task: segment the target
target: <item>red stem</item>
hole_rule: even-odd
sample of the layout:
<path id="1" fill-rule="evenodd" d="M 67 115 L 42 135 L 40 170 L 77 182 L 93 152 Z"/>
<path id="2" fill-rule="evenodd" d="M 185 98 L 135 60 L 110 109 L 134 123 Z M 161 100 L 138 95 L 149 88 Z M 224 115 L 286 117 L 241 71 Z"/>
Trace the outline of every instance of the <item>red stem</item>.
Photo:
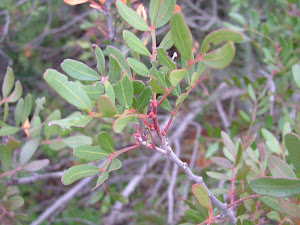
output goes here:
<path id="1" fill-rule="evenodd" d="M 167 125 L 166 126 L 164 130 L 164 131 L 166 134 L 173 120 L 174 116 L 175 115 L 172 115 L 169 120 Z M 172 112 L 172 114 L 173 114 L 173 113 Z"/>
<path id="2" fill-rule="evenodd" d="M 149 126 L 150 128 L 153 127 L 153 124 L 152 124 L 147 120 L 143 118 L 140 118 L 143 122 Z"/>
<path id="3" fill-rule="evenodd" d="M 140 146 L 138 145 L 140 144 L 136 145 L 138 144 L 131 146 L 130 146 L 123 149 L 119 150 L 115 152 L 115 156 L 117 156 L 126 152 L 134 149 Z"/>
<path id="4" fill-rule="evenodd" d="M 263 195 L 257 194 L 255 195 L 253 195 L 245 197 L 233 202 L 234 203 L 229 204 L 228 207 L 231 207 L 243 201 L 248 199 L 255 198 L 262 196 Z"/>
<path id="5" fill-rule="evenodd" d="M 160 101 L 158 102 L 158 106 L 160 106 L 165 99 L 172 91 L 175 87 L 173 86 L 171 86 L 169 90 L 168 88 L 168 92 L 164 94 Z"/>
<path id="6" fill-rule="evenodd" d="M 148 126 L 148 131 L 149 131 L 152 143 L 152 148 L 155 149 L 156 149 L 154 139 L 151 132 L 151 130 Z"/>
<path id="7" fill-rule="evenodd" d="M 208 224 L 212 224 L 213 220 L 213 216 L 212 218 L 213 214 L 213 209 L 211 201 L 210 202 L 210 206 L 209 213 Z"/>
<path id="8" fill-rule="evenodd" d="M 22 164 L 21 166 L 13 170 L 9 171 L 7 171 L 3 173 L 0 175 L 0 179 L 5 176 L 10 175 L 8 174 L 12 174 L 20 170 L 22 170 L 23 166 L 22 168 Z"/>
<path id="9" fill-rule="evenodd" d="M 137 124 L 135 124 L 136 130 L 139 137 L 141 136 L 139 128 L 139 125 Z"/>

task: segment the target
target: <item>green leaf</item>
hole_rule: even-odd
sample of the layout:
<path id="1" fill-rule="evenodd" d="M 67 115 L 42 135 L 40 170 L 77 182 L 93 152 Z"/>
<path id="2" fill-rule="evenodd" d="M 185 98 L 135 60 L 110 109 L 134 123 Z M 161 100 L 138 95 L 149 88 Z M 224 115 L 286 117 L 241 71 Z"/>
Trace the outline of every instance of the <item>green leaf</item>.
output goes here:
<path id="1" fill-rule="evenodd" d="M 156 78 L 158 82 L 158 84 L 164 88 L 165 89 L 167 88 L 167 84 L 165 79 L 165 75 L 161 72 L 156 69 L 157 62 L 153 62 L 153 66 L 150 71 L 150 75 Z"/>
<path id="2" fill-rule="evenodd" d="M 92 45 L 94 51 L 94 55 L 97 61 L 97 68 L 101 75 L 105 76 L 106 73 L 105 68 L 105 58 L 103 53 L 101 49 L 102 48 L 100 48 L 95 44 Z"/>
<path id="3" fill-rule="evenodd" d="M 193 220 L 193 221 L 198 223 L 203 221 L 206 219 L 202 217 L 201 216 L 198 211 L 190 209 L 189 209 L 185 211 L 184 214 L 188 219 Z"/>
<path id="4" fill-rule="evenodd" d="M 113 83 L 120 79 L 120 78 L 122 72 L 121 67 L 119 63 L 115 57 L 116 56 L 110 55 L 109 58 L 109 80 L 112 84 Z"/>
<path id="5" fill-rule="evenodd" d="M 299 165 L 300 159 L 300 138 L 297 134 L 291 133 L 287 133 L 289 134 L 286 134 L 284 139 L 285 141 L 285 145 L 289 153 L 290 157 L 290 159 L 294 167 L 298 170 L 300 170 L 300 163 Z"/>
<path id="6" fill-rule="evenodd" d="M 235 54 L 235 47 L 233 43 L 234 42 L 228 42 L 228 43 L 217 49 L 208 53 L 209 54 L 203 55 L 201 62 L 209 67 L 213 68 L 214 69 L 222 69 L 228 66 L 231 62 Z"/>
<path id="7" fill-rule="evenodd" d="M 36 160 L 31 162 L 27 164 L 23 167 L 23 170 L 33 172 L 38 171 L 45 167 L 50 163 L 49 159 L 43 159 L 41 160 Z"/>
<path id="8" fill-rule="evenodd" d="M 7 189 L 6 184 L 4 182 L 0 181 L 0 199 L 1 199 L 5 196 Z"/>
<path id="9" fill-rule="evenodd" d="M 180 83 L 181 80 L 186 76 L 187 72 L 187 70 L 183 69 L 176 69 L 178 70 L 174 70 L 170 73 L 169 78 L 170 83 L 174 86 L 175 86 Z"/>
<path id="10" fill-rule="evenodd" d="M 245 18 L 241 15 L 235 12 L 230 12 L 229 15 L 231 18 L 235 20 L 243 26 L 245 27 L 247 24 Z"/>
<path id="11" fill-rule="evenodd" d="M 241 33 L 233 30 L 227 29 L 219 29 L 219 30 L 212 32 L 208 35 L 205 38 L 202 43 L 201 50 L 201 52 L 199 53 L 203 54 L 207 52 L 211 48 L 211 44 L 218 45 L 225 41 L 235 42 L 236 43 L 240 42 L 244 40 L 244 35 Z"/>
<path id="12" fill-rule="evenodd" d="M 150 31 L 150 28 L 140 15 L 136 12 L 130 8 L 126 6 L 123 2 L 119 1 L 117 1 L 116 5 L 119 13 L 123 19 L 133 27 L 141 31 Z"/>
<path id="13" fill-rule="evenodd" d="M 280 209 L 290 217 L 293 218 L 300 218 L 300 207 L 294 203 L 288 200 L 281 198 L 279 201 L 279 205 Z"/>
<path id="14" fill-rule="evenodd" d="M 219 143 L 216 142 L 216 143 L 211 144 L 208 148 L 206 153 L 205 158 L 209 158 L 216 153 L 219 149 Z"/>
<path id="15" fill-rule="evenodd" d="M 139 97 L 138 99 L 137 106 L 138 110 L 142 110 L 143 109 L 149 104 L 151 99 L 152 99 L 152 92 L 150 87 L 146 87 L 142 92 Z"/>
<path id="16" fill-rule="evenodd" d="M 63 176 L 61 180 L 64 185 L 68 185 L 71 184 L 76 181 L 85 177 L 89 177 L 97 174 L 101 171 L 100 170 L 98 167 L 86 164 L 81 164 L 83 165 L 72 166 L 74 167 L 69 168 Z"/>
<path id="17" fill-rule="evenodd" d="M 117 133 L 121 133 L 128 123 L 134 119 L 136 117 L 134 116 L 128 115 L 130 116 L 126 116 L 118 118 L 115 122 L 114 120 L 113 126 L 113 130 Z"/>
<path id="18" fill-rule="evenodd" d="M 83 135 L 75 135 L 77 136 L 72 136 L 64 138 L 61 138 L 62 142 L 66 145 L 71 148 L 73 148 L 84 145 L 88 145 L 92 144 L 93 141 L 91 137 Z"/>
<path id="19" fill-rule="evenodd" d="M 168 31 L 168 32 L 165 36 L 161 42 L 159 46 L 159 48 L 162 48 L 166 50 L 171 49 L 174 44 L 172 37 L 171 31 Z"/>
<path id="20" fill-rule="evenodd" d="M 44 74 L 44 78 L 49 85 L 63 98 L 71 104 L 75 106 L 80 109 L 85 110 L 89 113 L 92 109 L 90 100 L 85 92 L 84 92 L 79 84 L 73 82 L 69 82 L 66 76 L 52 69 L 48 69 Z"/>
<path id="21" fill-rule="evenodd" d="M 171 106 L 170 105 L 169 101 L 166 97 L 162 103 L 161 103 L 160 107 L 161 107 L 165 110 L 169 112 L 173 111 L 172 110 Z M 160 101 L 162 97 L 163 96 L 159 96 L 157 100 L 158 100 L 159 103 Z"/>
<path id="22" fill-rule="evenodd" d="M 235 160 L 234 167 L 238 166 L 242 157 L 243 152 L 243 148 L 241 143 L 240 142 L 238 146 L 238 150 Z"/>
<path id="23" fill-rule="evenodd" d="M 261 177 L 263 178 L 258 178 L 253 180 L 250 182 L 252 190 L 257 193 L 259 194 L 272 196 L 277 197 L 285 197 L 300 193 L 300 179 L 291 179 L 281 178 L 265 177 Z"/>
<path id="24" fill-rule="evenodd" d="M 136 95 L 140 93 L 144 90 L 145 86 L 145 85 L 142 81 L 138 80 L 134 80 L 133 82 L 132 80 L 132 83 L 134 91 L 134 95 Z"/>
<path id="25" fill-rule="evenodd" d="M 112 117 L 118 114 L 118 112 L 117 110 L 111 101 L 107 96 L 100 96 L 98 103 L 98 108 L 99 112 L 102 116 L 103 117 Z"/>
<path id="26" fill-rule="evenodd" d="M 168 23 L 175 9 L 176 0 L 163 0 L 165 1 L 160 1 L 160 2 L 160 6 L 158 11 L 156 14 L 152 13 L 152 16 L 155 16 L 154 23 L 152 23 L 156 29 L 161 27 Z M 155 2 L 159 2 L 159 1 L 157 1 Z M 157 11 L 155 10 L 154 10 L 152 11 Z M 151 17 L 151 14 L 150 15 Z"/>
<path id="27" fill-rule="evenodd" d="M 279 199 L 274 197 L 266 196 L 261 196 L 260 198 L 264 204 L 265 204 L 272 209 L 278 211 L 278 212 L 282 212 L 282 211 L 279 206 Z"/>
<path id="28" fill-rule="evenodd" d="M 267 216 L 268 219 L 273 220 L 279 222 L 280 222 L 281 218 L 280 219 L 280 214 L 279 213 L 275 211 L 272 211 L 268 213 Z"/>
<path id="29" fill-rule="evenodd" d="M 239 110 L 238 112 L 240 117 L 241 117 L 242 120 L 249 124 L 251 123 L 251 120 L 248 114 L 242 110 Z"/>
<path id="30" fill-rule="evenodd" d="M 284 161 L 278 157 L 274 155 L 270 155 L 268 159 L 268 167 L 270 170 L 273 177 L 288 178 L 297 178 L 292 168 Z"/>
<path id="31" fill-rule="evenodd" d="M 170 26 L 171 28 L 172 38 L 174 42 L 175 46 L 179 52 L 182 58 L 186 59 L 190 61 L 191 60 L 192 50 L 192 36 L 188 27 L 185 22 L 182 14 L 178 12 L 177 12 L 175 13 L 174 13 L 171 19 Z"/>
<path id="32" fill-rule="evenodd" d="M 176 68 L 176 63 L 171 60 L 167 54 L 167 52 L 162 48 L 158 48 L 157 50 L 158 56 L 158 60 L 160 63 L 162 65 L 170 67 L 173 70 L 177 69 Z"/>
<path id="33" fill-rule="evenodd" d="M 10 151 L 10 149 L 5 145 L 1 144 L 0 147 L 0 159 L 2 168 L 4 171 L 8 171 L 10 167 L 12 160 L 12 151 Z"/>
<path id="34" fill-rule="evenodd" d="M 130 77 L 132 76 L 130 68 L 123 53 L 116 48 L 112 46 L 108 46 L 106 49 L 108 53 L 108 55 L 113 55 L 115 59 L 116 59 L 123 70 L 125 70 Z"/>
<path id="35" fill-rule="evenodd" d="M 84 91 L 91 100 L 98 100 L 101 94 L 103 94 L 104 90 L 104 86 L 103 86 L 102 82 L 97 82 L 93 85 L 83 85 L 81 86 Z"/>
<path id="36" fill-rule="evenodd" d="M 22 119 L 21 121 L 22 123 L 23 124 L 30 114 L 32 109 L 32 99 L 31 94 L 28 93 L 25 97 L 24 104 L 24 109 Z"/>
<path id="37" fill-rule="evenodd" d="M 108 173 L 105 171 L 103 171 L 100 175 L 97 180 L 96 185 L 92 190 L 92 191 L 94 190 L 104 183 L 109 177 L 109 173 Z"/>
<path id="38" fill-rule="evenodd" d="M 179 83 L 178 85 L 176 85 L 174 89 L 173 89 L 171 93 L 176 96 L 179 97 L 181 94 L 181 88 Z M 171 88 L 172 84 L 170 83 L 169 78 L 171 72 L 170 72 L 166 74 L 165 78 L 168 88 Z"/>
<path id="39" fill-rule="evenodd" d="M 229 178 L 227 175 L 217 172 L 208 172 L 210 171 L 206 172 L 206 173 L 208 176 L 218 180 L 230 180 L 230 176 Z"/>
<path id="40" fill-rule="evenodd" d="M 49 148 L 52 150 L 57 151 L 62 149 L 65 148 L 65 144 L 61 141 L 55 140 L 57 141 L 51 141 L 51 143 L 49 143 Z"/>
<path id="41" fill-rule="evenodd" d="M 115 93 L 113 87 L 109 81 L 107 79 L 104 84 L 105 88 L 105 96 L 107 96 L 109 98 L 113 105 L 115 105 Z"/>
<path id="42" fill-rule="evenodd" d="M 111 161 L 108 171 L 109 172 L 114 171 L 120 169 L 122 165 L 122 163 L 119 159 L 115 158 Z"/>
<path id="43" fill-rule="evenodd" d="M 249 172 L 253 170 L 251 167 L 252 166 L 242 165 L 244 166 L 240 169 L 239 169 L 237 174 L 236 175 L 236 180 L 242 180 L 246 178 L 248 176 Z"/>
<path id="44" fill-rule="evenodd" d="M 7 208 L 9 211 L 13 211 L 16 210 L 22 206 L 24 205 L 24 200 L 21 196 L 17 195 L 12 196 L 11 199 L 10 197 L 8 201 L 9 203 Z"/>
<path id="45" fill-rule="evenodd" d="M 27 163 L 29 161 L 36 151 L 40 143 L 40 137 L 36 137 L 31 139 L 25 143 L 21 150 L 20 157 L 20 163 L 23 165 Z"/>
<path id="46" fill-rule="evenodd" d="M 6 101 L 12 103 L 18 101 L 19 99 L 22 95 L 23 91 L 22 86 L 20 82 L 21 81 L 16 81 L 15 83 L 15 87 L 12 93 L 7 97 Z"/>
<path id="47" fill-rule="evenodd" d="M 110 194 L 114 200 L 115 200 L 124 204 L 128 204 L 129 202 L 129 201 L 128 197 L 126 197 L 119 193 L 115 192 L 111 193 Z"/>
<path id="48" fill-rule="evenodd" d="M 113 140 L 109 133 L 108 133 L 104 131 L 98 134 L 98 141 L 102 148 L 108 152 L 113 153 L 114 151 L 114 145 Z"/>
<path id="49" fill-rule="evenodd" d="M 144 64 L 137 60 L 133 58 L 129 58 L 127 59 L 128 63 L 134 72 L 135 72 L 140 75 L 144 77 L 147 77 L 149 73 L 149 70 Z"/>
<path id="50" fill-rule="evenodd" d="M 149 51 L 143 43 L 136 35 L 131 32 L 127 30 L 123 31 L 123 37 L 126 43 L 130 49 L 142 55 L 145 55 L 151 57 L 151 53 Z"/>
<path id="51" fill-rule="evenodd" d="M 109 157 L 109 156 L 111 153 L 103 149 L 99 146 L 83 145 L 81 146 L 75 147 L 73 154 L 77 157 L 85 160 L 90 162 L 95 161 L 96 161 Z"/>
<path id="52" fill-rule="evenodd" d="M 2 128 L 0 128 L 0 137 L 2 136 L 13 135 L 19 131 L 20 129 L 19 127 L 15 127 L 7 125 L 4 126 L 2 125 L 1 124 Z"/>
<path id="53" fill-rule="evenodd" d="M 180 95 L 177 99 L 175 103 L 175 107 L 176 107 L 184 101 L 188 96 L 188 94 L 186 93 L 184 93 Z"/>
<path id="54" fill-rule="evenodd" d="M 11 67 L 7 67 L 7 70 L 3 81 L 2 88 L 2 94 L 3 98 L 6 98 L 11 91 L 14 85 L 15 79 L 14 73 Z"/>
<path id="55" fill-rule="evenodd" d="M 295 64 L 294 66 L 293 64 L 292 71 L 294 80 L 300 90 L 300 66 L 299 64 Z"/>
<path id="56" fill-rule="evenodd" d="M 116 97 L 120 104 L 125 107 L 130 107 L 132 106 L 133 96 L 133 88 L 131 80 L 126 72 L 125 74 L 124 72 L 123 78 L 116 83 L 113 87 L 114 87 L 114 91 L 116 95 Z"/>
<path id="57" fill-rule="evenodd" d="M 192 187 L 192 192 L 194 196 L 200 204 L 204 207 L 208 209 L 210 209 L 210 201 L 209 196 L 207 190 L 203 185 L 199 184 L 194 184 Z"/>
<path id="58" fill-rule="evenodd" d="M 157 14 L 160 8 L 161 4 L 162 1 L 160 0 L 151 0 L 149 6 L 149 14 L 151 25 L 154 25 L 154 22 L 157 16 Z"/>
<path id="59" fill-rule="evenodd" d="M 15 118 L 16 126 L 19 126 L 22 121 L 22 119 L 24 111 L 24 99 L 22 98 L 18 100 L 15 111 Z"/>
<path id="60" fill-rule="evenodd" d="M 264 128 L 262 128 L 261 132 L 266 141 L 266 145 L 270 151 L 280 154 L 281 154 L 280 147 L 280 145 L 278 141 L 273 134 L 266 129 Z"/>
<path id="61" fill-rule="evenodd" d="M 158 85 L 158 81 L 155 77 L 151 76 L 148 76 L 150 77 L 150 81 L 148 81 L 148 83 L 151 87 L 153 92 L 158 93 L 167 93 L 167 90 L 164 88 L 159 84 Z"/>
<path id="62" fill-rule="evenodd" d="M 235 154 L 235 148 L 234 144 L 228 135 L 223 131 L 222 130 L 221 135 L 222 139 L 225 146 L 235 157 L 236 152 Z"/>
<path id="63" fill-rule="evenodd" d="M 78 80 L 89 81 L 96 81 L 101 80 L 101 76 L 96 72 L 92 69 L 83 63 L 75 60 L 69 59 L 65 59 L 61 65 L 61 67 L 63 70 L 65 72 L 71 77 Z"/>
<path id="64" fill-rule="evenodd" d="M 201 75 L 200 73 L 200 75 L 196 72 L 194 72 L 191 77 L 191 80 L 189 84 L 191 89 L 193 86 L 194 85 L 198 84 L 196 83 L 199 79 Z"/>
<path id="65" fill-rule="evenodd" d="M 56 120 L 54 120 L 49 123 L 49 126 L 56 125 L 70 130 L 71 127 L 85 127 L 93 118 L 88 115 L 80 115 L 80 114 L 78 115 L 70 116 L 64 119 Z"/>
<path id="66" fill-rule="evenodd" d="M 248 93 L 253 102 L 257 101 L 256 100 L 256 97 L 255 92 L 252 85 L 250 84 L 247 85 Z"/>
<path id="67" fill-rule="evenodd" d="M 222 168 L 227 168 L 231 169 L 233 167 L 231 162 L 227 159 L 223 157 L 214 157 L 214 156 L 210 158 L 211 161 Z"/>
<path id="68" fill-rule="evenodd" d="M 255 224 L 252 220 L 247 219 L 243 220 L 243 221 L 242 225 L 255 225 Z"/>

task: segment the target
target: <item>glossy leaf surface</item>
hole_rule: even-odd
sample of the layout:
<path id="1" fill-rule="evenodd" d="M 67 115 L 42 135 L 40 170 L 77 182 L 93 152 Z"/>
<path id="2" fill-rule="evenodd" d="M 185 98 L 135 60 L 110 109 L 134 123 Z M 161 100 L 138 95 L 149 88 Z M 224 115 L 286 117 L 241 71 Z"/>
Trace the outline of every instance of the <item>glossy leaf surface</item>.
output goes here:
<path id="1" fill-rule="evenodd" d="M 110 153 L 110 152 L 107 151 L 98 146 L 84 145 L 77 147 L 74 150 L 73 154 L 77 157 L 85 160 L 90 162 L 95 161 L 96 161 L 109 157 Z"/>
<path id="2" fill-rule="evenodd" d="M 173 41 L 175 46 L 179 52 L 182 58 L 184 58 L 188 60 L 191 60 L 192 50 L 192 37 L 189 29 L 185 22 L 182 14 L 178 12 L 174 14 L 173 13 L 170 24 L 172 36 Z"/>
<path id="3" fill-rule="evenodd" d="M 87 95 L 82 89 L 79 84 L 73 82 L 69 82 L 66 76 L 53 69 L 49 69 L 44 73 L 44 78 L 49 85 L 63 98 L 71 104 L 75 106 L 80 109 L 90 112 L 92 108 L 90 100 Z"/>
<path id="4" fill-rule="evenodd" d="M 136 35 L 131 32 L 127 30 L 126 29 L 123 33 L 123 37 L 126 43 L 130 49 L 142 55 L 145 55 L 150 57 L 151 55 L 149 51 L 143 43 Z"/>
<path id="5" fill-rule="evenodd" d="M 64 185 L 68 185 L 80 179 L 85 177 L 89 177 L 95 175 L 100 172 L 100 169 L 98 167 L 87 164 L 84 164 L 75 166 L 69 168 L 63 176 L 61 180 Z"/>
<path id="6" fill-rule="evenodd" d="M 101 76 L 96 72 L 92 69 L 83 63 L 75 60 L 70 59 L 65 59 L 61 65 L 61 68 L 71 77 L 78 80 L 89 81 L 96 81 L 101 79 Z"/>
<path id="7" fill-rule="evenodd" d="M 214 69 L 222 69 L 228 66 L 231 62 L 235 54 L 235 47 L 232 41 L 217 49 L 211 52 L 210 52 L 202 57 L 201 63 L 205 64 L 205 65 Z"/>
<path id="8" fill-rule="evenodd" d="M 127 6 L 122 2 L 121 1 L 117 1 L 116 5 L 119 13 L 123 19 L 133 27 L 141 31 L 150 31 L 150 28 L 140 15 L 136 12 Z"/>

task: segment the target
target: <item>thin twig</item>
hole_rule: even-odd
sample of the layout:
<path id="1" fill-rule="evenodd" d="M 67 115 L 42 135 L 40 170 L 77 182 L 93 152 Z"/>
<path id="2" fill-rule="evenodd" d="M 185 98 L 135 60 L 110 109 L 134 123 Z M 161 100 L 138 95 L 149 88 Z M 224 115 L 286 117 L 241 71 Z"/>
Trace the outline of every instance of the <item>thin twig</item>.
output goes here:
<path id="1" fill-rule="evenodd" d="M 190 167 L 192 171 L 193 169 L 195 164 L 198 151 L 199 145 L 199 140 L 198 140 L 201 134 L 201 127 L 198 123 L 194 122 L 191 122 L 190 124 L 196 127 L 196 134 L 195 139 L 194 146 L 190 161 Z M 187 198 L 188 192 L 190 181 L 188 180 L 186 180 L 184 189 L 183 193 L 182 198 L 185 199 Z M 181 202 L 181 207 L 183 204 L 183 202 Z"/>
<path id="2" fill-rule="evenodd" d="M 174 224 L 174 212 L 174 190 L 176 182 L 178 171 L 178 165 L 174 163 L 173 167 L 171 179 L 168 190 L 168 223 L 170 224 Z M 177 156 L 180 156 L 181 150 L 180 144 L 178 139 L 177 138 L 174 142 Z"/>
<path id="3" fill-rule="evenodd" d="M 95 177 L 96 176 L 92 176 L 92 177 L 85 178 L 83 179 L 66 193 L 59 198 L 47 209 L 41 214 L 39 216 L 36 220 L 31 223 L 31 225 L 38 225 L 48 218 L 59 208 L 63 205 L 65 205 L 74 198 L 75 195 L 82 190 L 82 188 L 89 184 Z M 105 165 L 106 161 L 102 162 L 101 162 L 98 167 L 101 168 Z"/>
<path id="4" fill-rule="evenodd" d="M 9 27 L 10 21 L 9 11 L 7 10 L 0 12 L 0 15 L 5 15 L 5 23 L 2 35 L 1 34 L 0 42 L 1 44 L 4 40 L 6 35 L 7 35 Z"/>
<path id="5" fill-rule="evenodd" d="M 26 177 L 15 179 L 12 180 L 7 182 L 8 185 L 23 184 L 28 184 L 43 180 L 51 179 L 56 178 L 61 178 L 65 172 L 66 171 L 61 171 L 57 172 L 41 174 L 37 174 L 30 177 Z"/>
<path id="6" fill-rule="evenodd" d="M 165 165 L 163 171 L 160 176 L 160 177 L 156 183 L 153 189 L 151 189 L 151 195 L 147 203 L 149 205 L 151 205 L 154 199 L 158 193 L 158 192 L 166 177 L 166 174 L 169 169 L 170 165 L 170 161 L 169 160 L 165 162 Z"/>
<path id="7" fill-rule="evenodd" d="M 111 12 L 111 0 L 106 0 L 105 3 L 106 7 L 108 10 L 106 15 L 107 17 L 107 23 L 108 27 L 109 37 L 111 41 L 113 46 L 115 45 L 115 34 L 112 17 Z"/>
<path id="8" fill-rule="evenodd" d="M 229 133 L 229 129 L 228 129 L 230 125 L 230 122 L 229 122 L 226 114 L 220 101 L 217 101 L 216 104 L 217 109 L 222 121 L 224 125 L 224 127 L 227 133 Z"/>

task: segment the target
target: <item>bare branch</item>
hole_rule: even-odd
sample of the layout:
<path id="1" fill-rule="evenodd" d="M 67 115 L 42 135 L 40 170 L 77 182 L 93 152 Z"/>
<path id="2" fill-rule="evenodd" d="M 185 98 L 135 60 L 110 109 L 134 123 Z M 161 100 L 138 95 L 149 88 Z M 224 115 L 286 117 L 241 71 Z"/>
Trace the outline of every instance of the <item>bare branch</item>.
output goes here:
<path id="1" fill-rule="evenodd" d="M 83 179 L 66 193 L 59 198 L 47 209 L 40 215 L 39 216 L 36 220 L 31 223 L 31 225 L 38 225 L 40 224 L 50 216 L 59 208 L 63 205 L 65 205 L 75 197 L 82 189 L 84 187 L 90 183 L 95 177 L 96 176 L 92 176 L 92 177 L 85 178 Z M 100 168 L 104 166 L 106 162 L 104 161 L 105 162 L 101 162 L 98 167 L 100 167 Z"/>
<path id="2" fill-rule="evenodd" d="M 7 35 L 9 27 L 10 21 L 9 11 L 7 10 L 0 12 L 0 15 L 5 15 L 5 23 L 3 32 L 0 39 L 0 43 L 2 43 L 4 40 L 6 35 Z"/>
<path id="3" fill-rule="evenodd" d="M 168 223 L 170 224 L 174 224 L 173 211 L 174 213 L 174 190 L 176 182 L 178 171 L 178 165 L 176 164 L 173 165 L 172 175 L 168 190 Z M 178 139 L 177 138 L 174 142 L 176 151 L 176 155 L 180 156 L 181 150 L 180 144 Z"/>
<path id="4" fill-rule="evenodd" d="M 230 123 L 224 110 L 222 105 L 220 101 L 217 101 L 216 104 L 216 106 L 222 121 L 225 129 L 228 134 L 229 132 L 229 130 L 228 129 L 230 125 Z"/>
<path id="5" fill-rule="evenodd" d="M 28 184 L 43 180 L 45 180 L 55 178 L 61 178 L 65 172 L 66 171 L 61 171 L 57 172 L 41 174 L 36 174 L 30 177 L 26 177 L 15 179 L 12 180 L 7 182 L 8 185 L 23 184 Z"/>

